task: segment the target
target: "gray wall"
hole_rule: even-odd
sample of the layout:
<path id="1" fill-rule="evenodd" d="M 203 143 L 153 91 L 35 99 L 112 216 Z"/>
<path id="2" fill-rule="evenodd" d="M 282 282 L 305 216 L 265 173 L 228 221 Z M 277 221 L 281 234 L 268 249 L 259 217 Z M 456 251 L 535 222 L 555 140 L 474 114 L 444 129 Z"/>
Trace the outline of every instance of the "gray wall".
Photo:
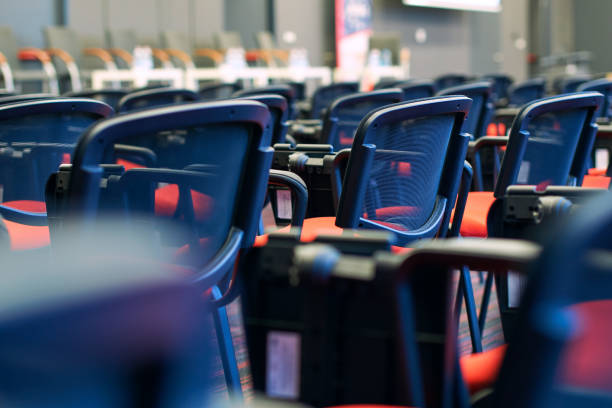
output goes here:
<path id="1" fill-rule="evenodd" d="M 160 33 L 165 30 L 177 31 L 186 34 L 194 44 L 208 44 L 212 33 L 223 30 L 224 24 L 224 0 L 71 0 L 68 7 L 68 25 L 82 35 L 87 43 L 95 44 L 103 39 L 105 29 L 134 29 L 140 38 L 145 42 L 155 45 L 159 42 Z"/>
<path id="2" fill-rule="evenodd" d="M 612 54 L 610 44 L 612 37 L 612 24 L 610 24 L 610 19 L 612 15 L 612 1 L 608 0 L 574 0 L 574 28 L 575 36 L 574 45 L 576 50 L 585 50 L 593 52 L 593 58 L 591 66 L 593 72 L 612 72 Z"/>
<path id="3" fill-rule="evenodd" d="M 42 35 L 42 27 L 55 24 L 59 16 L 57 16 L 57 5 L 55 0 L 0 0 L 0 25 L 5 25 L 11 27 L 20 47 L 30 46 L 43 47 L 44 43 Z"/>
<path id="4" fill-rule="evenodd" d="M 243 44 L 245 48 L 257 48 L 254 35 L 260 31 L 265 31 L 271 29 L 271 23 L 269 13 L 269 4 L 270 0 L 225 0 L 225 29 L 228 31 L 237 31 L 241 33 Z"/>

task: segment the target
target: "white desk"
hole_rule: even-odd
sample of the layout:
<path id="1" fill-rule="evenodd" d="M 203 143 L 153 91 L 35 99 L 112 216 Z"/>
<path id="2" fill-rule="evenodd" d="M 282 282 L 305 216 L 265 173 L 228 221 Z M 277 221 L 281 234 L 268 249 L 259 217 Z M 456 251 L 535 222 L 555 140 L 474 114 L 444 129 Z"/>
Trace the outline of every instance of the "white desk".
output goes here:
<path id="1" fill-rule="evenodd" d="M 95 70 L 91 71 L 92 89 L 105 89 L 104 84 L 108 82 L 131 82 L 134 87 L 138 88 L 146 86 L 149 82 L 156 81 L 167 81 L 171 83 L 173 87 L 180 88 L 184 87 L 184 73 L 181 69 L 173 69 L 132 70 L 125 69 L 121 70 Z"/>

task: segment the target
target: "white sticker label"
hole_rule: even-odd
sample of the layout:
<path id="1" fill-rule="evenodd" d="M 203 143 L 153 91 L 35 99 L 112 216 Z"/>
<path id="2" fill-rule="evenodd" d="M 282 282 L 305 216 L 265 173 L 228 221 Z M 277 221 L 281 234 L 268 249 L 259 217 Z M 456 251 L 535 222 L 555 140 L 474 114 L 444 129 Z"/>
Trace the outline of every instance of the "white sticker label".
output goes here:
<path id="1" fill-rule="evenodd" d="M 270 331 L 267 336 L 266 380 L 266 394 L 272 398 L 296 399 L 299 397 L 300 381 L 301 338 L 299 334 L 291 332 Z"/>
<path id="2" fill-rule="evenodd" d="M 516 272 L 509 271 L 507 276 L 508 298 L 508 308 L 515 308 L 519 307 L 522 294 L 527 284 L 527 277 L 523 275 Z"/>
<path id="3" fill-rule="evenodd" d="M 602 148 L 596 150 L 595 155 L 595 167 L 599 169 L 607 169 L 609 164 L 609 153 L 608 149 Z"/>
<path id="4" fill-rule="evenodd" d="M 522 161 L 519 171 L 517 179 L 517 182 L 521 184 L 527 184 L 528 182 L 530 170 L 530 162 L 526 161 Z"/>
<path id="5" fill-rule="evenodd" d="M 280 219 L 290 220 L 292 217 L 292 209 L 291 190 L 276 190 L 277 206 L 277 217 Z"/>

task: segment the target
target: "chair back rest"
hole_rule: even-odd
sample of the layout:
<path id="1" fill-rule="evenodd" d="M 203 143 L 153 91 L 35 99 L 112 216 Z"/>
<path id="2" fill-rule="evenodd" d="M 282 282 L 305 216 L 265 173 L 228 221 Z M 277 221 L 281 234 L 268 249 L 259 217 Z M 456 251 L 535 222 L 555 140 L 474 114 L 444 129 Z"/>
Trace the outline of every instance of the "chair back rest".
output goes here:
<path id="1" fill-rule="evenodd" d="M 108 48 L 115 48 L 122 49 L 130 53 L 132 53 L 135 47 L 139 45 L 139 42 L 136 34 L 134 30 L 130 29 L 110 29 L 106 31 L 106 40 Z"/>
<path id="2" fill-rule="evenodd" d="M 325 109 L 329 108 L 332 102 L 343 96 L 359 92 L 359 83 L 355 82 L 340 82 L 318 87 L 313 94 L 311 100 L 311 112 L 310 117 L 313 119 L 320 119 Z"/>
<path id="3" fill-rule="evenodd" d="M 578 87 L 578 91 L 591 91 L 598 92 L 604 95 L 604 100 L 602 105 L 597 113 L 597 118 L 608 118 L 608 119 L 612 117 L 611 107 L 612 93 L 612 80 L 606 79 L 599 79 L 583 83 L 583 84 Z"/>
<path id="4" fill-rule="evenodd" d="M 502 74 L 488 74 L 483 77 L 482 80 L 488 81 L 492 83 L 492 93 L 491 93 L 493 101 L 495 102 L 508 97 L 508 91 L 509 87 L 513 84 L 514 80 L 510 76 Z"/>
<path id="5" fill-rule="evenodd" d="M 583 84 L 590 81 L 592 77 L 583 75 L 581 76 L 575 76 L 563 78 L 562 77 L 560 86 L 559 93 L 570 93 L 577 92 L 579 87 Z"/>
<path id="6" fill-rule="evenodd" d="M 535 100 L 543 98 L 545 95 L 545 80 L 542 78 L 534 78 L 515 85 L 511 86 L 509 90 L 508 104 L 511 106 L 518 107 Z"/>
<path id="7" fill-rule="evenodd" d="M 468 76 L 461 74 L 447 74 L 436 77 L 434 81 L 436 85 L 436 89 L 443 89 L 452 87 L 460 85 L 468 81 Z"/>
<path id="8" fill-rule="evenodd" d="M 355 133 L 361 121 L 368 113 L 381 107 L 402 101 L 403 94 L 400 89 L 392 88 L 369 92 L 352 94 L 338 98 L 333 101 L 329 107 L 323 120 L 323 125 L 321 133 L 321 142 L 327 144 L 333 145 L 335 152 L 352 146 Z"/>
<path id="9" fill-rule="evenodd" d="M 175 239 L 179 246 L 188 242 L 196 254 L 198 266 L 218 262 L 226 267 L 237 254 L 238 248 L 251 246 L 254 240 L 264 199 L 273 149 L 269 147 L 271 134 L 270 117 L 267 106 L 254 101 L 226 101 L 194 103 L 151 109 L 115 116 L 90 128 L 79 141 L 73 161 L 68 196 L 70 211 L 83 227 L 107 213 L 127 214 L 129 221 L 141 216 L 157 223 L 155 228 L 170 224 L 184 229 L 184 234 Z M 100 181 L 104 174 L 102 164 L 115 162 L 114 150 L 119 145 L 137 146 L 151 149 L 160 157 L 155 167 L 134 168 L 111 178 L 106 190 L 100 190 Z"/>
<path id="10" fill-rule="evenodd" d="M 213 38 L 216 48 L 221 50 L 225 50 L 231 48 L 244 48 L 240 33 L 236 31 L 223 31 L 215 33 Z"/>
<path id="11" fill-rule="evenodd" d="M 448 226 L 450 211 L 453 207 L 467 148 L 469 136 L 460 132 L 471 105 L 471 100 L 463 96 L 448 96 L 401 103 L 377 109 L 364 117 L 358 127 L 347 166 L 338 208 L 337 225 L 355 229 L 358 225 L 368 228 L 384 229 L 396 233 L 400 246 L 414 239 L 436 236 L 441 227 Z"/>
<path id="12" fill-rule="evenodd" d="M 190 42 L 188 38 L 184 33 L 176 31 L 170 30 L 164 30 L 161 34 L 161 41 L 162 47 L 166 48 L 175 49 L 191 54 L 191 48 Z"/>
<path id="13" fill-rule="evenodd" d="M 426 98 L 434 96 L 435 92 L 435 85 L 432 81 L 426 80 L 412 80 L 414 81 L 409 81 L 397 83 L 394 87 L 402 89 L 404 96 L 404 101 Z"/>
<path id="14" fill-rule="evenodd" d="M 222 99 L 228 99 L 236 92 L 243 88 L 239 83 L 219 83 L 217 84 L 203 86 L 198 92 L 201 101 L 210 101 Z"/>
<path id="15" fill-rule="evenodd" d="M 10 26 L 0 26 L 0 51 L 5 57 L 9 65 L 13 70 L 17 70 L 19 67 L 19 62 L 17 56 L 19 47 L 18 47 L 16 39 Z"/>
<path id="16" fill-rule="evenodd" d="M 272 85 L 261 87 L 244 89 L 236 92 L 233 95 L 234 98 L 240 98 L 246 96 L 258 95 L 267 94 L 277 94 L 282 96 L 286 99 L 288 106 L 288 111 L 289 119 L 294 119 L 296 110 L 295 105 L 296 100 L 294 90 L 290 85 L 286 84 L 275 84 L 277 85 Z"/>
<path id="17" fill-rule="evenodd" d="M 517 184 L 530 185 L 538 185 L 542 183 L 553 185 L 581 185 L 586 166 L 596 134 L 595 115 L 603 102 L 603 96 L 596 92 L 582 92 L 545 98 L 523 106 L 513 122 L 499 176 L 494 191 L 495 197 L 503 197 L 508 186 Z"/>
<path id="18" fill-rule="evenodd" d="M 160 88 L 146 89 L 129 93 L 120 99 L 118 103 L 118 112 L 122 113 L 125 112 L 150 108 L 155 107 L 166 106 L 181 103 L 191 102 L 200 100 L 198 94 L 190 90 L 165 87 Z"/>
<path id="19" fill-rule="evenodd" d="M 469 97 L 472 101 L 472 105 L 463 126 L 462 132 L 470 134 L 476 139 L 482 136 L 486 135 L 486 130 L 494 111 L 494 107 L 492 97 L 492 83 L 488 82 L 481 82 L 466 84 L 444 89 L 438 92 L 438 96 L 451 95 L 461 95 Z"/>
<path id="20" fill-rule="evenodd" d="M 288 105 L 286 100 L 283 96 L 276 94 L 263 94 L 259 95 L 255 95 L 242 97 L 240 99 L 257 101 L 267 106 L 270 112 L 272 127 L 273 128 L 271 142 L 271 146 L 277 143 L 285 143 L 285 138 L 288 130 L 288 126 L 287 122 L 288 118 Z"/>
<path id="21" fill-rule="evenodd" d="M 103 89 L 101 90 L 95 90 L 73 91 L 66 92 L 63 96 L 72 97 L 79 97 L 95 99 L 106 103 L 112 107 L 117 112 L 119 107 L 119 102 L 129 91 L 122 89 Z"/>
<path id="22" fill-rule="evenodd" d="M 58 169 L 59 165 L 70 160 L 78 139 L 84 131 L 97 121 L 112 115 L 113 111 L 111 107 L 101 102 L 78 98 L 58 98 L 27 101 L 0 106 L 0 161 L 2 168 L 3 201 L 28 200 L 44 201 L 45 184 L 50 175 Z"/>
<path id="23" fill-rule="evenodd" d="M 61 49 L 67 52 L 73 59 L 78 67 L 82 69 L 82 45 L 78 35 L 74 30 L 63 26 L 48 26 L 44 28 L 44 35 L 47 47 L 52 48 Z M 58 75 L 62 74 L 66 72 L 65 67 L 63 62 L 57 63 L 57 57 L 53 57 Z"/>

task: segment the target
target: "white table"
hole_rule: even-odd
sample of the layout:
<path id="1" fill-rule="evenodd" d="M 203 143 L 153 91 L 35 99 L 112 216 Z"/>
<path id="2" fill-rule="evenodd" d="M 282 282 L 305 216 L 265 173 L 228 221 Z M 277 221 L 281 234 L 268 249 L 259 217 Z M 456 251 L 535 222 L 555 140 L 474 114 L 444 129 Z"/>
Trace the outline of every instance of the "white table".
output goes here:
<path id="1" fill-rule="evenodd" d="M 138 88 L 146 86 L 149 82 L 156 81 L 169 81 L 173 87 L 180 88 L 184 87 L 185 77 L 183 70 L 173 68 L 169 69 L 165 69 L 139 70 L 130 70 L 126 69 L 120 70 L 95 70 L 91 71 L 92 89 L 101 89 L 105 88 L 104 84 L 108 82 L 131 82 L 134 87 Z"/>

